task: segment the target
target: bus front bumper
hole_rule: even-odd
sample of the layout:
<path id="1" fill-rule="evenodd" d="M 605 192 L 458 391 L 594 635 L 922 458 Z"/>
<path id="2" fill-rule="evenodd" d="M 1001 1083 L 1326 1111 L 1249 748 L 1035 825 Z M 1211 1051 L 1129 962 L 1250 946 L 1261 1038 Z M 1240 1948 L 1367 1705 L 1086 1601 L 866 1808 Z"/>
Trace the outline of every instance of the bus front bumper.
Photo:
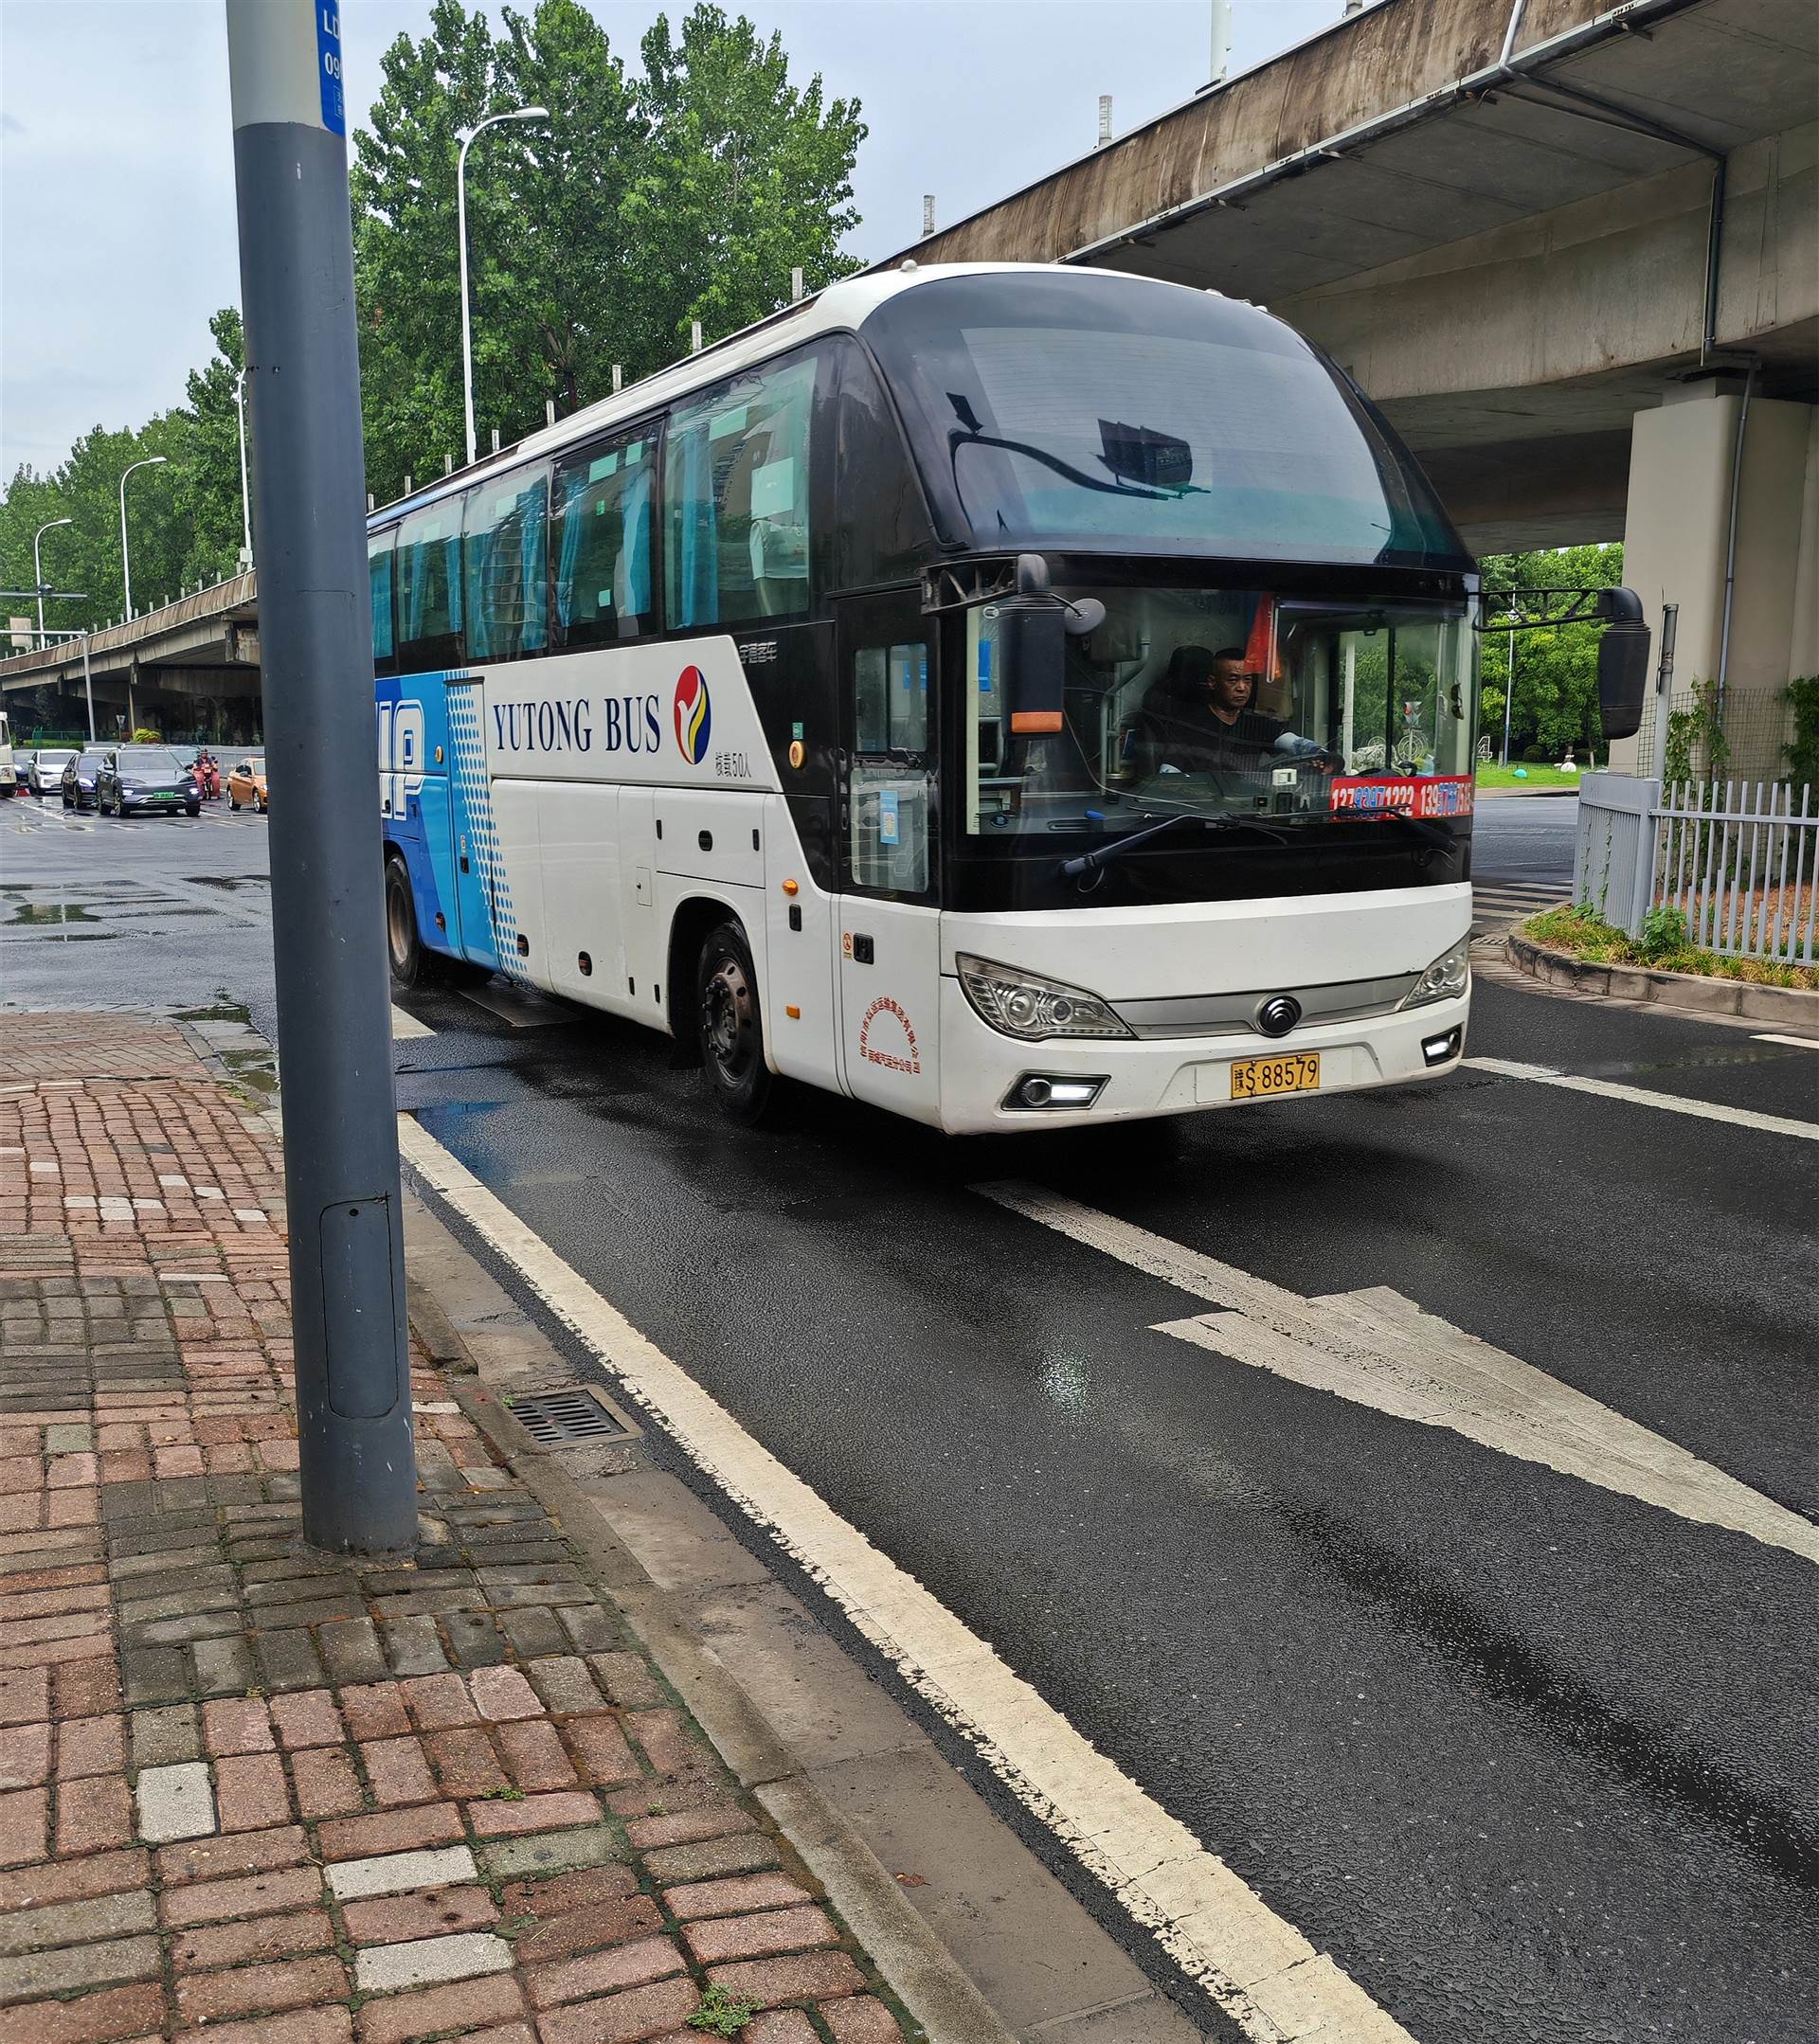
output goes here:
<path id="1" fill-rule="evenodd" d="M 1288 1038 L 1271 1040 L 1252 1032 L 1192 1037 L 1019 1041 L 988 1027 L 970 1005 L 956 977 L 942 978 L 941 1127 L 951 1134 L 1000 1133 L 1185 1114 L 1257 1103 L 1234 1094 L 1233 1065 L 1253 1059 L 1279 1060 L 1319 1052 L 1318 1085 L 1270 1098 L 1301 1100 L 1438 1077 L 1456 1068 L 1463 1055 L 1471 996 L 1465 995 L 1383 1015 L 1296 1029 Z M 1026 1104 L 1025 1088 L 1031 1079 L 1049 1082 L 1050 1098 L 1042 1105 Z"/>

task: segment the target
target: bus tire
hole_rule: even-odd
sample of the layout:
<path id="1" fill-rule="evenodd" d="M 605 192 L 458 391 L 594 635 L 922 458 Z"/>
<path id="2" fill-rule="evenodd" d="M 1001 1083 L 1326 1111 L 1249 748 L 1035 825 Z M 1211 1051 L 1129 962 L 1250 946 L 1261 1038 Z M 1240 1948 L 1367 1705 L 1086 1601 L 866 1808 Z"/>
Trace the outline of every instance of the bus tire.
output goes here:
<path id="1" fill-rule="evenodd" d="M 425 953 L 419 934 L 410 882 L 403 860 L 392 854 L 385 863 L 385 900 L 387 958 L 393 983 L 407 990 L 419 984 L 425 975 Z"/>
<path id="2" fill-rule="evenodd" d="M 761 1122 L 770 1103 L 773 1080 L 765 1061 L 756 972 L 745 934 L 738 923 L 729 920 L 714 926 L 706 936 L 699 957 L 696 977 L 698 1029 L 703 1066 L 716 1103 L 729 1118 L 747 1127 Z"/>

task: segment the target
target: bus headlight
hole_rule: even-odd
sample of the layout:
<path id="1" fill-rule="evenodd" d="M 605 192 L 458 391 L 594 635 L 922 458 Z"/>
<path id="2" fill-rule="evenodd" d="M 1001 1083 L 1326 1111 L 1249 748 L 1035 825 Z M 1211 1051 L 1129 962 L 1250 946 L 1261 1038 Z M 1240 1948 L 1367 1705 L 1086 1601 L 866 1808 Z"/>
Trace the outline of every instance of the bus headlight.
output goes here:
<path id="1" fill-rule="evenodd" d="M 1469 936 L 1461 939 L 1438 958 L 1424 971 L 1416 984 L 1398 1005 L 1405 1010 L 1445 999 L 1460 997 L 1469 989 Z"/>
<path id="2" fill-rule="evenodd" d="M 1128 1037 L 1133 1033 L 1101 998 L 1084 990 L 962 953 L 956 959 L 959 978 L 970 1005 L 989 1026 L 1006 1034 L 1028 1041 L 1058 1037 L 1093 1038 Z"/>

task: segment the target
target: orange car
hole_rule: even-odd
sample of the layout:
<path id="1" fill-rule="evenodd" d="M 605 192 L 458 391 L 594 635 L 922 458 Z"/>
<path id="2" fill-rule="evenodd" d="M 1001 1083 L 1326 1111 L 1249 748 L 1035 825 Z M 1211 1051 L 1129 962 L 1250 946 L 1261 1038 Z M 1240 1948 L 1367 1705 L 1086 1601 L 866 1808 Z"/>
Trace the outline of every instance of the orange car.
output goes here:
<path id="1" fill-rule="evenodd" d="M 263 813 L 268 809 L 265 759 L 261 756 L 254 756 L 243 760 L 234 766 L 226 780 L 230 808 L 236 811 L 247 803 L 257 812 Z"/>

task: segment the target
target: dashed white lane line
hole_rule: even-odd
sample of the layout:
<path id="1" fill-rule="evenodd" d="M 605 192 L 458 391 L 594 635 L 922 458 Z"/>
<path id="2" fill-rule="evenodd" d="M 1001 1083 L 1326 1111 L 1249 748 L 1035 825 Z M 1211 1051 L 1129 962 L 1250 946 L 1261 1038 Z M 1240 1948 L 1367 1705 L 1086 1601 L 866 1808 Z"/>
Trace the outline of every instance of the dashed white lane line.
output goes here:
<path id="1" fill-rule="evenodd" d="M 1413 2044 L 1413 2039 L 1347 1976 L 1081 1734 L 936 1599 L 750 1436 L 727 1410 L 622 1316 L 408 1115 L 398 1118 L 405 1160 L 528 1281 L 550 1310 L 614 1371 L 632 1397 L 653 1412 L 703 1470 L 813 1576 L 864 1635 L 978 1750 L 999 1777 L 1257 2044 Z"/>
<path id="2" fill-rule="evenodd" d="M 1721 1527 L 1819 1564 L 1819 1528 L 1661 1436 L 1534 1367 L 1432 1315 L 1387 1287 L 1307 1299 L 1136 1226 L 1034 1186 L 1005 1181 L 972 1190 L 1056 1231 L 1223 1308 L 1156 1328 L 1236 1361 L 1416 1424 L 1443 1427 L 1517 1459 L 1532 1461 L 1702 1524 Z"/>
<path id="3" fill-rule="evenodd" d="M 1763 1032 L 1756 1032 L 1751 1040 L 1783 1046 L 1819 1050 L 1819 1038 Z"/>
<path id="4" fill-rule="evenodd" d="M 391 1009 L 391 1033 L 394 1040 L 405 1040 L 433 1036 L 435 1031 L 416 1017 L 394 1004 Z"/>
<path id="5" fill-rule="evenodd" d="M 1508 1078 L 1525 1080 L 1684 1115 L 1810 1140 L 1819 1140 L 1819 1123 L 1666 1094 L 1613 1082 L 1594 1079 L 1514 1061 L 1469 1056 L 1461 1061 L 1465 1067 Z"/>

